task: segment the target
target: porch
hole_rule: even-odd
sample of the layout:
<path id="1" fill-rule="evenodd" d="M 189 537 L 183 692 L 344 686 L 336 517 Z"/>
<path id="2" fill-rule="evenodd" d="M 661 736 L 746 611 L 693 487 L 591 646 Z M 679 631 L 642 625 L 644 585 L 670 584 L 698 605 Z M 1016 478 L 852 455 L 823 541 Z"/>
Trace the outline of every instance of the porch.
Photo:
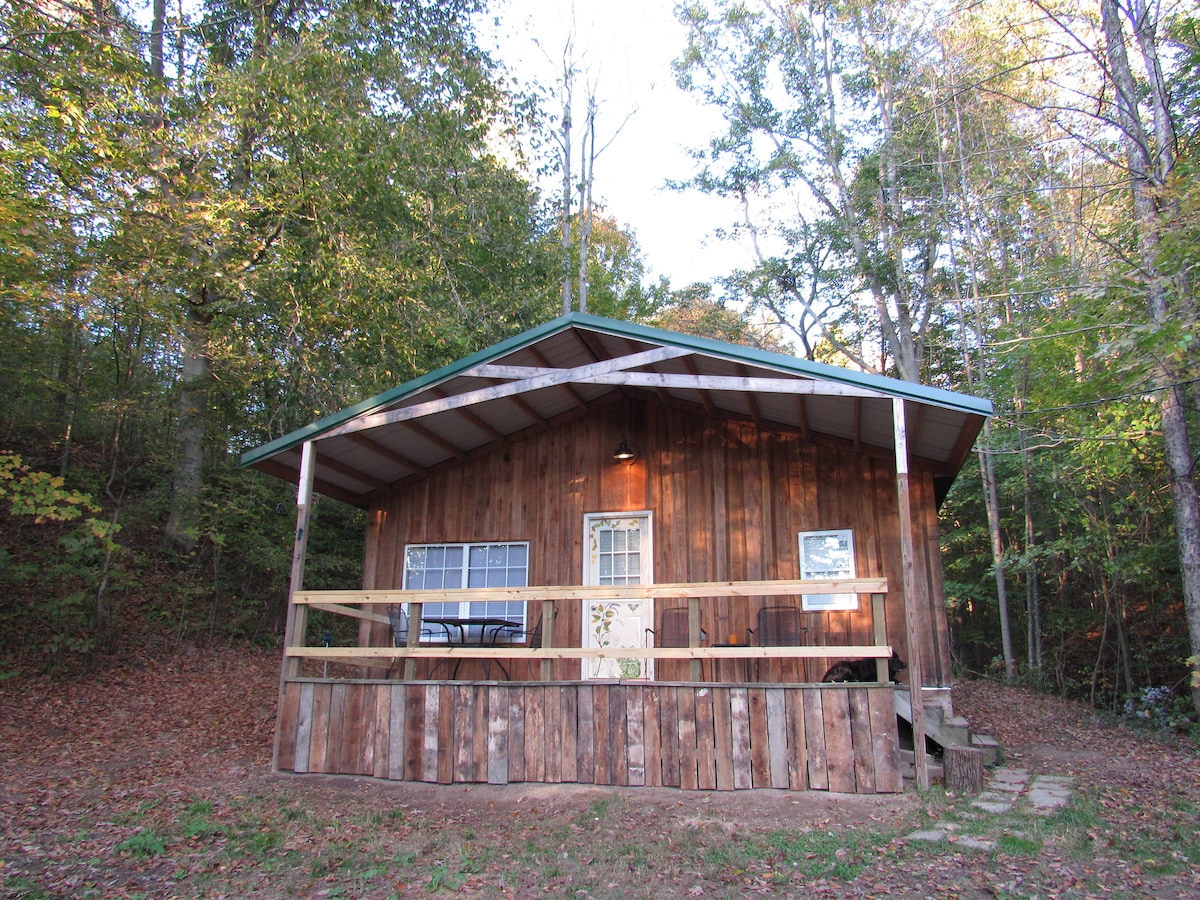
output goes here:
<path id="1" fill-rule="evenodd" d="M 300 773 L 355 774 L 388 779 L 445 783 L 569 782 L 677 787 L 687 790 L 779 789 L 879 793 L 902 790 L 894 694 L 885 674 L 892 649 L 886 642 L 885 579 L 850 579 L 415 591 L 297 591 L 285 660 L 276 751 L 276 769 Z M 798 615 L 802 595 L 858 594 L 860 608 L 868 609 L 872 644 L 804 646 L 803 632 L 785 642 L 759 635 L 763 643 L 708 641 L 705 622 L 715 626 L 713 600 L 731 598 L 747 621 L 752 611 L 790 599 Z M 580 615 L 559 615 L 559 605 L 634 598 L 687 612 L 687 646 L 655 646 L 652 631 L 645 646 L 580 646 L 582 636 L 555 629 L 555 621 L 581 621 Z M 421 640 L 422 604 L 477 601 L 484 599 L 524 602 L 528 617 L 541 616 L 537 642 L 468 645 Z M 412 624 L 404 646 L 310 647 L 305 640 L 307 610 L 313 607 L 362 620 L 367 626 L 388 624 L 384 610 L 404 604 Z M 584 662 L 601 659 L 654 660 L 658 679 L 582 679 Z M 877 684 L 814 684 L 831 660 L 875 657 Z M 457 673 L 464 663 L 504 662 L 526 677 L 503 682 L 481 679 L 482 669 L 462 681 L 429 679 L 430 672 Z M 384 677 L 343 679 L 301 677 L 301 662 L 351 664 L 361 675 L 374 668 Z M 664 662 L 683 666 L 688 680 L 663 679 Z M 813 620 L 851 613 L 803 612 Z M 810 664 L 816 675 L 784 678 L 780 675 L 805 671 Z M 724 661 L 743 663 L 731 678 Z"/>

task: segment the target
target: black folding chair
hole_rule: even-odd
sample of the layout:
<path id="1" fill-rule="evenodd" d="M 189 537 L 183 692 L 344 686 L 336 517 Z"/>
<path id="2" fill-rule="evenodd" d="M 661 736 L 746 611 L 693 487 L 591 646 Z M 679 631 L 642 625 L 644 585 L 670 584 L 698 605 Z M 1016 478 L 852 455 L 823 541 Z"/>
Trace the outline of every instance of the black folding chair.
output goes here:
<path id="1" fill-rule="evenodd" d="M 803 626 L 801 609 L 793 606 L 773 606 L 760 608 L 758 615 L 758 627 L 755 632 L 759 646 L 805 646 L 807 628 Z M 800 666 L 807 680 L 807 661 L 802 661 Z"/>
<path id="2" fill-rule="evenodd" d="M 687 608 L 681 607 L 663 609 L 661 615 L 659 629 L 646 629 L 654 638 L 654 645 L 658 647 L 671 648 L 685 648 L 690 646 L 689 635 L 689 613 Z M 701 627 L 700 634 L 701 643 L 707 639 L 707 632 Z"/>

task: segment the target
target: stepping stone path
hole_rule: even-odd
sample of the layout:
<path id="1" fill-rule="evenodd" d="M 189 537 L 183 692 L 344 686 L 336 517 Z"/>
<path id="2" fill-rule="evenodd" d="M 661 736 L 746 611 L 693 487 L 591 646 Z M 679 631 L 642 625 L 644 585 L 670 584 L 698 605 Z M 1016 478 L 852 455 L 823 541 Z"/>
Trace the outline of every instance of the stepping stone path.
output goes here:
<path id="1" fill-rule="evenodd" d="M 1069 801 L 1074 778 L 1067 776 L 1037 775 L 1030 783 L 1027 769 L 999 767 L 993 770 L 985 789 L 971 804 L 976 814 L 965 813 L 963 818 L 977 820 L 981 814 L 1000 815 L 1011 811 L 1023 797 L 1035 815 L 1048 816 Z M 995 841 L 967 836 L 955 837 L 954 833 L 961 827 L 955 822 L 939 822 L 929 829 L 914 832 L 906 836 L 905 840 L 932 842 L 951 841 L 960 846 L 989 851 L 995 848 Z"/>

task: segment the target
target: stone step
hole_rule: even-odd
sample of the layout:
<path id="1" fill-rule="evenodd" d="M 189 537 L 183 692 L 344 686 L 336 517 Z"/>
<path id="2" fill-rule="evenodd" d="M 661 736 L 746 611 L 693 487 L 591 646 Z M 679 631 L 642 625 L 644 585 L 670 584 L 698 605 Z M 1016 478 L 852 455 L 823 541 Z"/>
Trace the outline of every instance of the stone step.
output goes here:
<path id="1" fill-rule="evenodd" d="M 984 751 L 985 766 L 994 767 L 999 763 L 1001 750 L 1000 745 L 996 739 L 990 735 L 972 734 L 970 740 L 970 746 Z"/>

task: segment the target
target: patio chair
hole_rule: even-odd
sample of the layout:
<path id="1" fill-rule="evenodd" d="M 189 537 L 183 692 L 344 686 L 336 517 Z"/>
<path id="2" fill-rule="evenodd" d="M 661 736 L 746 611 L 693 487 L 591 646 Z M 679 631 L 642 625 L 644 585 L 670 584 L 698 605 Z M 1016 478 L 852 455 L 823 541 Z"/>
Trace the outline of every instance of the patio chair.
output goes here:
<path id="1" fill-rule="evenodd" d="M 654 637 L 655 645 L 661 647 L 689 647 L 689 627 L 688 610 L 682 607 L 663 609 L 658 629 L 647 629 Z M 706 631 L 701 627 L 700 640 L 704 642 L 707 638 Z"/>
<path id="2" fill-rule="evenodd" d="M 667 608 L 662 611 L 658 629 L 646 629 L 653 637 L 653 644 L 658 647 L 673 648 L 684 648 L 690 646 L 689 635 L 689 618 L 688 609 L 684 607 Z M 707 633 L 703 626 L 700 630 L 700 642 L 707 641 Z M 703 675 L 703 660 L 701 663 L 699 675 Z"/>
<path id="3" fill-rule="evenodd" d="M 409 620 L 406 611 L 399 607 L 392 607 L 387 610 L 393 633 L 393 644 L 397 647 L 406 646 L 408 642 L 409 628 Z M 426 628 L 421 628 L 419 638 L 424 639 L 433 635 L 433 630 Z"/>
<path id="4" fill-rule="evenodd" d="M 771 606 L 760 608 L 758 616 L 758 628 L 753 632 L 757 638 L 757 643 L 761 646 L 805 646 L 807 629 L 802 624 L 802 614 L 799 608 L 792 606 Z M 801 661 L 801 667 L 807 678 L 807 662 Z"/>

